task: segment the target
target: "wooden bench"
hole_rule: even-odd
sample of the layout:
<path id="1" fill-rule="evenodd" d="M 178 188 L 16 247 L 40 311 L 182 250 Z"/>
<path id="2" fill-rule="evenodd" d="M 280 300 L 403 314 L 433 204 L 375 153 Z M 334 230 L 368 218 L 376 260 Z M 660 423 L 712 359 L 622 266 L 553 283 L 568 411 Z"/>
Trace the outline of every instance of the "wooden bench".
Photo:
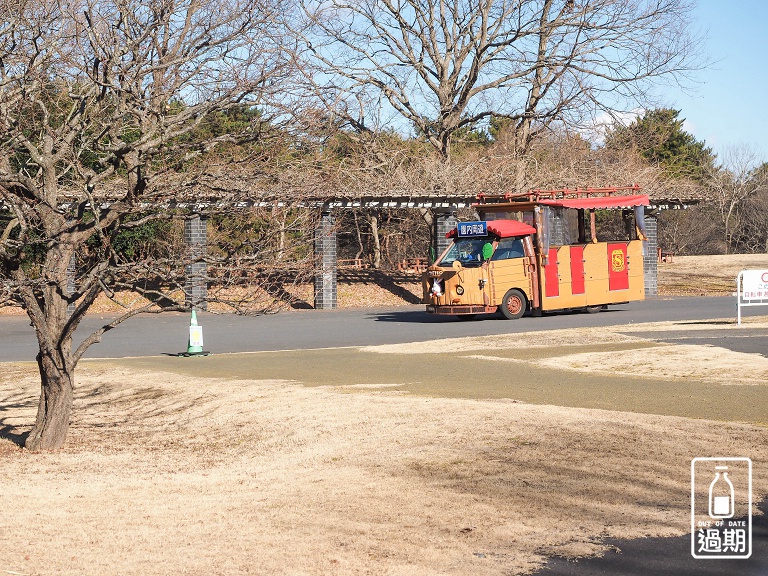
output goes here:
<path id="1" fill-rule="evenodd" d="M 664 251 L 663 252 L 661 248 L 657 248 L 657 262 L 660 263 L 664 262 L 665 263 L 670 263 L 673 261 L 674 253 L 672 252 Z"/>
<path id="2" fill-rule="evenodd" d="M 408 271 L 409 272 L 423 272 L 427 270 L 428 264 L 426 258 L 403 258 L 398 264 L 398 270 L 402 272 Z"/>
<path id="3" fill-rule="evenodd" d="M 366 267 L 364 262 L 362 258 L 357 258 L 353 259 L 337 259 L 337 268 L 347 268 L 362 269 Z"/>

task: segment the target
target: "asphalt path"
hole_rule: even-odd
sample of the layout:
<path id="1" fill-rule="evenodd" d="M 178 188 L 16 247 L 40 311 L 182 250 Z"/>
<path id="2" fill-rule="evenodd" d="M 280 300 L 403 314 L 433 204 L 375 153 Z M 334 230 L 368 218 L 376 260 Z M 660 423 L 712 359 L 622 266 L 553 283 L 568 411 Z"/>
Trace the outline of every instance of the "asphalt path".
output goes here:
<path id="1" fill-rule="evenodd" d="M 671 297 L 650 299 L 611 307 L 606 311 L 594 314 L 580 312 L 549 314 L 539 318 L 528 317 L 512 321 L 493 316 L 479 316 L 473 321 L 460 321 L 454 317 L 444 317 L 427 314 L 421 305 L 381 309 L 306 310 L 251 317 L 199 313 L 198 320 L 204 329 L 205 349 L 215 353 L 268 351 L 324 348 L 417 342 L 449 337 L 477 336 L 582 327 L 599 327 L 661 321 L 702 322 L 702 329 L 707 327 L 706 322 L 718 319 L 736 319 L 735 297 Z M 101 342 L 91 347 L 85 355 L 91 358 L 115 358 L 175 354 L 186 350 L 190 315 L 178 313 L 140 315 L 132 318 L 105 334 Z M 37 350 L 35 336 L 26 316 L 2 316 L 0 320 L 0 361 L 34 361 Z M 89 315 L 83 321 L 75 336 L 78 343 L 94 330 L 110 320 L 109 316 Z M 745 310 L 745 316 L 767 314 L 768 310 L 755 307 Z M 739 342 L 732 342 L 738 351 Z M 741 344 L 748 345 L 746 337 Z"/>

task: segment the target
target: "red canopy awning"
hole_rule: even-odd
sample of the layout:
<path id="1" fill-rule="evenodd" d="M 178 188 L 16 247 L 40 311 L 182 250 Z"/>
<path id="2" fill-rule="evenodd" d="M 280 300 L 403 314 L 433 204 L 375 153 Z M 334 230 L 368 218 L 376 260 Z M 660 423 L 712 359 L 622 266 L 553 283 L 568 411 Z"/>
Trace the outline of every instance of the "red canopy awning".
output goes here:
<path id="1" fill-rule="evenodd" d="M 502 238 L 527 235 L 536 233 L 536 229 L 528 224 L 515 220 L 494 220 L 487 223 L 488 231 Z"/>
<path id="2" fill-rule="evenodd" d="M 547 206 L 580 209 L 601 209 L 627 207 L 641 206 L 646 206 L 650 204 L 648 195 L 633 195 L 629 196 L 612 196 L 548 200 L 538 200 L 539 204 Z"/>
<path id="3" fill-rule="evenodd" d="M 536 232 L 535 228 L 522 222 L 515 220 L 508 220 L 499 220 L 487 221 L 487 229 L 488 233 L 503 238 L 533 234 Z M 447 238 L 455 237 L 457 233 L 457 229 L 453 229 L 446 234 Z"/>

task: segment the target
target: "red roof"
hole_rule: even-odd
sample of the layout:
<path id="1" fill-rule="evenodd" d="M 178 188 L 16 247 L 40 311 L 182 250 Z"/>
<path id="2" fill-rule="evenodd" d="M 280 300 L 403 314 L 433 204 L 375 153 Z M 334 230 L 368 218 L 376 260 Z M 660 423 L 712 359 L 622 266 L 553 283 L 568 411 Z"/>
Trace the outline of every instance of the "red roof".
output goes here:
<path id="1" fill-rule="evenodd" d="M 649 205 L 649 199 L 648 195 L 632 195 L 630 196 L 613 196 L 595 197 L 564 199 L 543 199 L 538 201 L 539 204 L 548 206 L 581 209 L 599 209 L 623 207 L 645 206 Z"/>
<path id="2" fill-rule="evenodd" d="M 535 228 L 522 222 L 515 220 L 506 220 L 502 219 L 498 220 L 487 221 L 487 230 L 489 234 L 493 234 L 502 238 L 527 235 L 536 233 Z M 457 231 L 455 228 L 446 234 L 447 238 L 456 236 Z"/>
<path id="3" fill-rule="evenodd" d="M 488 231 L 502 238 L 527 235 L 536 233 L 536 229 L 528 224 L 515 220 L 494 220 L 487 223 Z"/>

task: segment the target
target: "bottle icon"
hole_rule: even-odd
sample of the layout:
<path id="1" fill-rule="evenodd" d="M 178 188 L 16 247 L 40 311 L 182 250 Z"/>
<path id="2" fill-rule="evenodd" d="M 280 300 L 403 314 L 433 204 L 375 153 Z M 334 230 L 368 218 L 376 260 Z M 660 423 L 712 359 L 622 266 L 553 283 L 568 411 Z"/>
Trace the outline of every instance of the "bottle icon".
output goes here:
<path id="1" fill-rule="evenodd" d="M 731 518 L 734 514 L 734 489 L 732 484 L 728 477 L 728 466 L 715 466 L 716 475 L 709 488 L 709 516 L 718 519 Z"/>

